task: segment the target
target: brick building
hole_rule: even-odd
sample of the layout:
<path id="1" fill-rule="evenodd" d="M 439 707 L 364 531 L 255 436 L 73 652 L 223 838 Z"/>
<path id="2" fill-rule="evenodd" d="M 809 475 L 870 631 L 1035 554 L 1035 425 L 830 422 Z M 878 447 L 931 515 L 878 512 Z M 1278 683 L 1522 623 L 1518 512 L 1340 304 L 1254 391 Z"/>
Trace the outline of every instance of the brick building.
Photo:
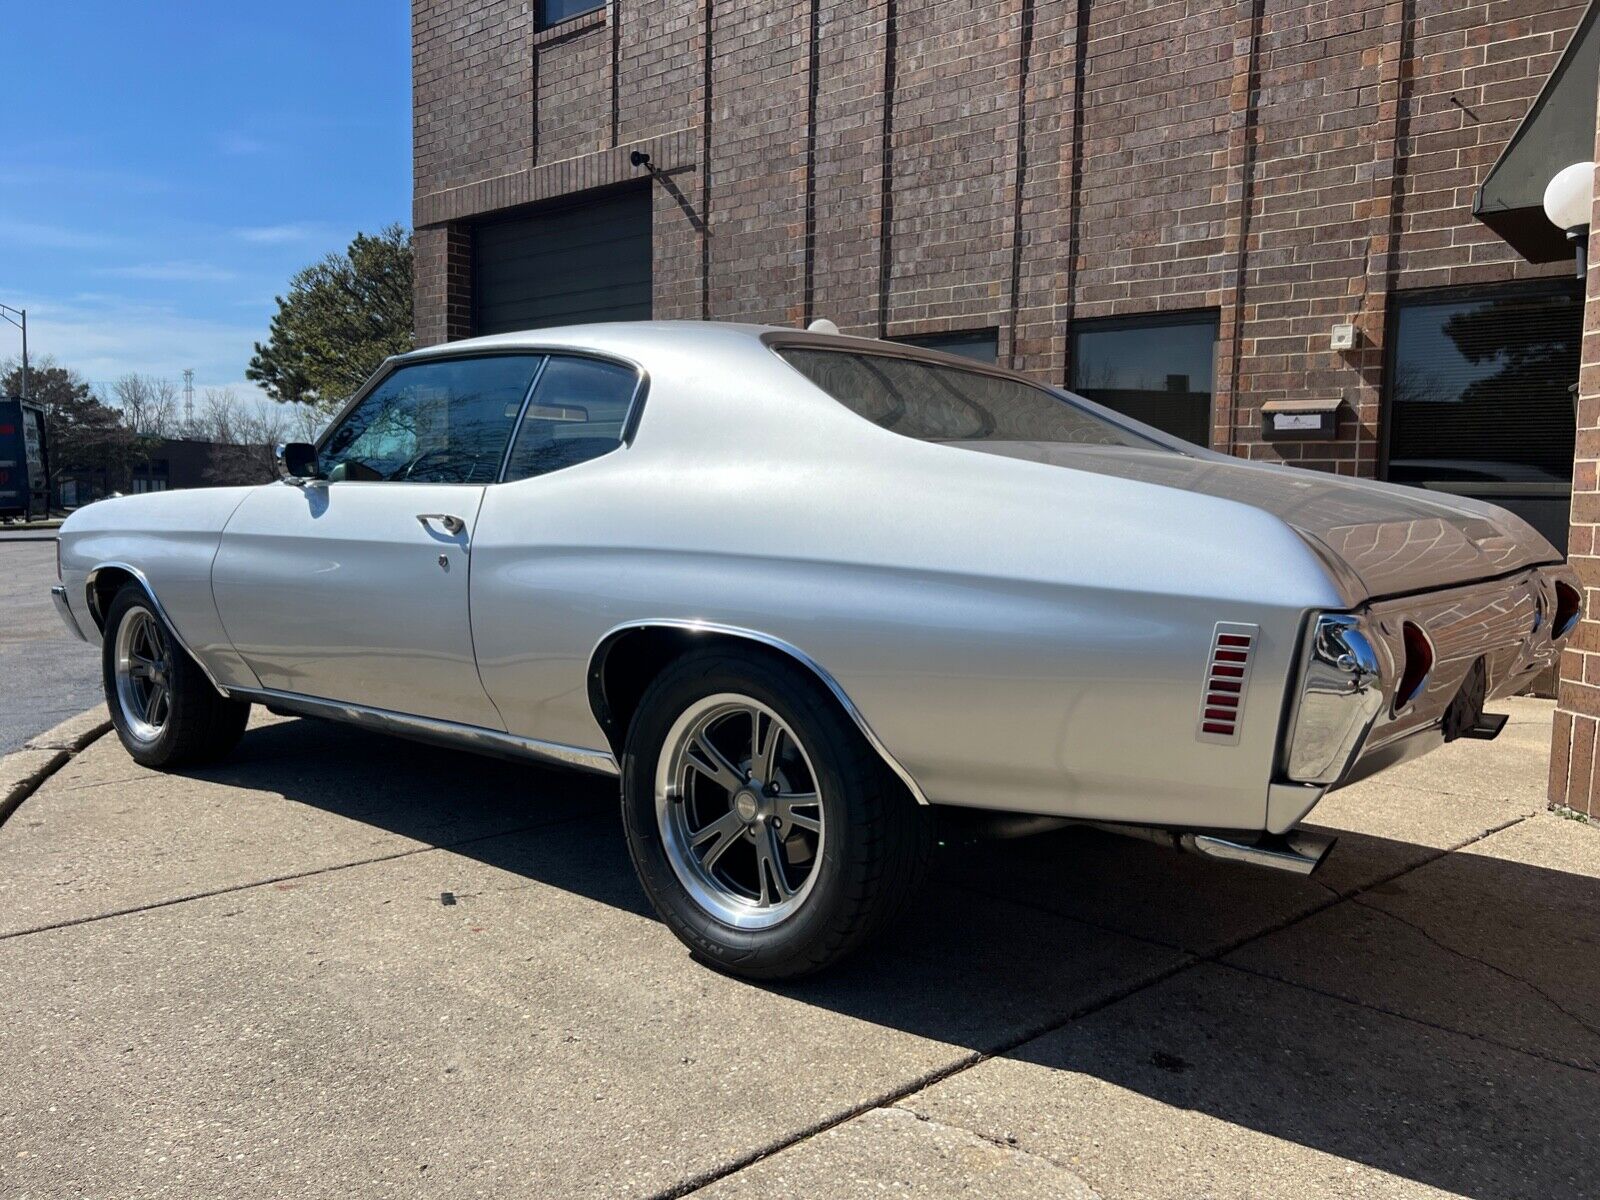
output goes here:
<path id="1" fill-rule="evenodd" d="M 419 341 L 580 320 L 685 317 L 797 324 L 825 315 L 847 332 L 933 342 L 1061 383 L 1218 450 L 1480 496 L 1515 509 L 1565 548 L 1575 446 L 1571 390 L 1585 353 L 1573 559 L 1587 565 L 1600 512 L 1593 460 L 1600 458 L 1600 309 L 1588 316 L 1567 245 L 1528 232 L 1478 193 L 1590 16 L 1572 0 L 807 0 L 415 0 L 414 14 L 415 204 Z M 1600 626 L 1586 626 L 1569 666 L 1552 794 L 1580 773 L 1587 807 L 1600 717 Z M 1334 412 L 1333 436 L 1265 440 L 1265 426 L 1308 412 Z M 1593 140 L 1595 84 L 1591 68 L 1582 118 Z"/>

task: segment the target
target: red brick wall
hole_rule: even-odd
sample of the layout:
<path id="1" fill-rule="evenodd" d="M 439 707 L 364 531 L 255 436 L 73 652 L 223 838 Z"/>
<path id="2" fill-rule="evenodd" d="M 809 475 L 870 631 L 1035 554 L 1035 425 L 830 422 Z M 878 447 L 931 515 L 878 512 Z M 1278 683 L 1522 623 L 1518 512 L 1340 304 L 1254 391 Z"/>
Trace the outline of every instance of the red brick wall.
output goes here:
<path id="1" fill-rule="evenodd" d="M 530 52 L 531 18 L 527 0 L 428 0 L 413 5 L 413 74 L 414 182 L 419 193 L 491 177 L 527 164 L 533 152 L 533 59 Z"/>
<path id="2" fill-rule="evenodd" d="M 1380 469 L 1385 339 L 1395 295 L 1413 289 L 1562 274 L 1567 266 L 1530 267 L 1470 214 L 1473 194 L 1558 59 L 1585 5 L 1579 0 L 704 0 L 624 0 L 551 31 L 535 31 L 526 0 L 415 0 L 413 25 L 418 340 L 425 345 L 470 333 L 471 224 L 474 217 L 640 177 L 627 152 L 641 148 L 653 156 L 655 315 L 795 323 L 822 314 L 852 333 L 889 334 L 997 327 L 1002 359 L 1051 381 L 1066 381 L 1073 319 L 1205 307 L 1221 317 L 1212 444 L 1240 454 L 1365 475 Z M 1600 722 L 1600 622 L 1585 621 L 1564 661 L 1550 796 L 1600 814 L 1595 741 Z M 1599 587 L 1600 267 L 1590 276 L 1571 551 L 1592 598 Z M 1263 401 L 1315 395 L 1345 402 L 1335 442 L 1262 444 L 1258 432 Z M 1354 352 L 1330 350 L 1331 325 L 1351 321 L 1361 333 Z"/>
<path id="3" fill-rule="evenodd" d="M 1577 421 L 1569 559 L 1580 578 L 1586 615 L 1580 622 L 1562 658 L 1549 778 L 1549 800 L 1588 815 L 1600 815 L 1600 773 L 1597 769 L 1597 733 L 1600 729 L 1600 485 L 1596 482 L 1600 460 L 1600 189 L 1597 185 L 1590 236 Z M 1600 163 L 1600 140 L 1597 136 L 1596 161 Z"/>
<path id="4" fill-rule="evenodd" d="M 417 225 L 469 229 L 473 216 L 628 175 L 617 149 L 648 145 L 666 180 L 655 183 L 656 314 L 793 322 L 824 314 L 852 332 L 895 334 L 996 326 L 1003 358 L 1054 382 L 1069 377 L 1068 332 L 1073 319 L 1205 307 L 1221 314 L 1213 444 L 1242 454 L 1367 475 L 1379 469 L 1386 326 L 1397 290 L 1562 272 L 1525 265 L 1470 214 L 1472 194 L 1563 48 L 1583 6 L 1571 0 L 1004 0 L 627 0 L 550 32 L 532 30 L 526 5 L 496 0 L 418 0 L 415 6 Z M 1336 442 L 1262 444 L 1258 433 L 1264 400 L 1314 395 L 1346 404 Z M 424 340 L 461 335 L 461 299 L 432 276 L 439 255 L 419 256 L 418 331 Z M 1351 320 L 1362 332 L 1355 352 L 1329 350 L 1331 325 Z"/>
<path id="5" fill-rule="evenodd" d="M 471 243 L 468 233 L 458 225 L 436 225 L 417 229 L 413 241 L 415 289 L 416 333 L 419 344 L 428 345 L 471 336 Z"/>
<path id="6" fill-rule="evenodd" d="M 710 305 L 710 317 L 793 325 L 803 317 L 804 186 L 809 55 L 809 4 L 783 0 L 743 0 L 714 4 L 712 30 L 714 52 L 712 82 Z"/>
<path id="7" fill-rule="evenodd" d="M 888 333 L 903 334 L 1004 324 L 1008 301 L 1018 73 L 1019 0 L 899 0 L 896 84 L 893 128 L 891 252 L 886 286 Z"/>

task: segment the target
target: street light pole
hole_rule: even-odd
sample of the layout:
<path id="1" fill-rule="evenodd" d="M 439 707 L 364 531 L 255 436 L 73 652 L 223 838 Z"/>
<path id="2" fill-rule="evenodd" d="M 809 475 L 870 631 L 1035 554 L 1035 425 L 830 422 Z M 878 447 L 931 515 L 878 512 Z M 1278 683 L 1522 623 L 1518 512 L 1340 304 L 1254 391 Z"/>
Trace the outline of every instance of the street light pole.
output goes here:
<path id="1" fill-rule="evenodd" d="M 27 334 L 27 314 L 25 309 L 19 309 L 0 303 L 0 316 L 13 325 L 20 329 L 22 341 L 21 374 L 21 399 L 26 402 L 29 398 L 29 368 Z"/>

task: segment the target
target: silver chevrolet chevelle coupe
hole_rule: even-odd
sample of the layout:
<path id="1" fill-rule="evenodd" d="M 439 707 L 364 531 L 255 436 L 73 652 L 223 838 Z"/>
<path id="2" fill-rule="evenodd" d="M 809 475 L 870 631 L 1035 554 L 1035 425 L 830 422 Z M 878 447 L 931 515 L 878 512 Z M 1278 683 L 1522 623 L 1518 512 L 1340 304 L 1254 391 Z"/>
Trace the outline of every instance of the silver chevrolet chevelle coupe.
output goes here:
<path id="1" fill-rule="evenodd" d="M 106 694 L 120 740 L 139 763 L 170 768 L 226 754 L 243 733 L 250 704 L 620 777 L 624 828 L 641 883 L 663 919 L 696 954 L 727 971 L 767 979 L 813 972 L 859 945 L 907 903 L 930 856 L 934 811 L 963 809 L 1022 826 L 1071 820 L 1152 838 L 1193 853 L 1304 872 L 1320 863 L 1329 841 L 1297 827 L 1327 791 L 1459 737 L 1492 737 L 1504 721 L 1483 711 L 1552 663 L 1580 613 L 1578 582 L 1553 547 L 1517 517 L 1486 503 L 1219 456 L 1007 371 L 893 343 L 776 328 L 696 323 L 623 323 L 486 337 L 390 359 L 313 444 L 283 446 L 279 483 L 115 498 L 77 511 L 61 529 L 58 609 L 73 631 L 102 642 Z"/>

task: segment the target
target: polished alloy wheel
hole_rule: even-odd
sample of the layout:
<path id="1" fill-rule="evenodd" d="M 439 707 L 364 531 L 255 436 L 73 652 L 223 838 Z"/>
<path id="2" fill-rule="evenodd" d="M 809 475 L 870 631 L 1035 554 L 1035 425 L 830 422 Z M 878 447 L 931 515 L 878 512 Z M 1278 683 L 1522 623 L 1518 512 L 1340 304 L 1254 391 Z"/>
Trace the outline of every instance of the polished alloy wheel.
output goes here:
<path id="1" fill-rule="evenodd" d="M 129 734 L 140 742 L 153 742 L 161 736 L 171 712 L 171 658 L 168 640 L 153 614 L 148 609 L 136 607 L 128 610 L 117 631 L 114 664 L 117 701 Z"/>
<path id="2" fill-rule="evenodd" d="M 822 858 L 825 830 L 820 785 L 803 744 L 771 708 L 745 695 L 722 693 L 701 698 L 679 715 L 663 743 L 655 776 L 655 806 L 663 845 L 673 871 L 696 904 L 723 923 L 742 929 L 764 929 L 779 923 L 801 907 L 814 886 Z"/>

